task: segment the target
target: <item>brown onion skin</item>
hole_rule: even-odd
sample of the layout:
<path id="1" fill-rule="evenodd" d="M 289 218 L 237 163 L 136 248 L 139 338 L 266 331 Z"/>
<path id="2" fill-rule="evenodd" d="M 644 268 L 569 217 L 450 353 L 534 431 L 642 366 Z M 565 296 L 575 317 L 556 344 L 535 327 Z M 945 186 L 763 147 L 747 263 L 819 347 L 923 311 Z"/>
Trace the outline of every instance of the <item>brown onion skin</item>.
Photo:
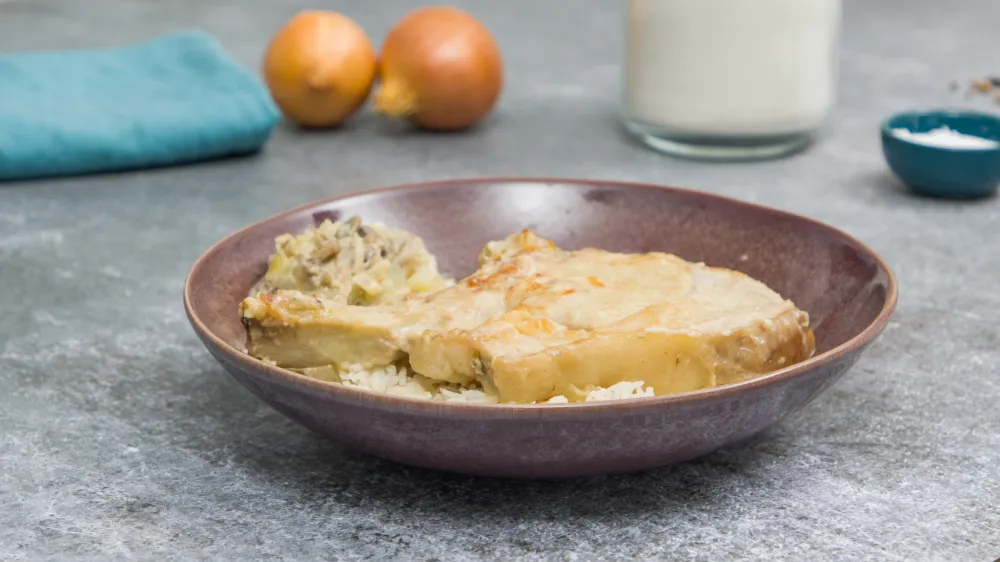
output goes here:
<path id="1" fill-rule="evenodd" d="M 464 11 L 450 7 L 429 7 L 416 10 L 403 18 L 387 35 L 377 62 L 381 83 L 376 96 L 376 110 L 388 116 L 405 117 L 421 128 L 432 130 L 455 130 L 468 128 L 485 117 L 496 104 L 503 86 L 503 62 L 499 48 L 489 31 L 483 24 Z"/>
<path id="2" fill-rule="evenodd" d="M 276 104 L 287 118 L 304 127 L 327 127 L 338 126 L 358 111 L 368 98 L 375 76 L 375 49 L 363 29 L 354 21 L 339 13 L 317 10 L 309 10 L 297 13 L 273 38 L 266 50 L 262 65 L 262 75 Z"/>

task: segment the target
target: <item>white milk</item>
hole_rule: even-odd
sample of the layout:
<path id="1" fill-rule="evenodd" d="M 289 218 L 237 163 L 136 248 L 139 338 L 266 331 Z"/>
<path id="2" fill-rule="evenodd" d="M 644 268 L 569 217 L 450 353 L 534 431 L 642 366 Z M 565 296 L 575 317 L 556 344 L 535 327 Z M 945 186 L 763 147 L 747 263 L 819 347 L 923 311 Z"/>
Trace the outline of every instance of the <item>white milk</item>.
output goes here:
<path id="1" fill-rule="evenodd" d="M 841 11 L 841 0 L 627 0 L 624 98 L 625 114 L 632 122 L 669 131 L 663 134 L 714 135 L 736 137 L 807 133 L 820 126 L 831 109 L 835 97 Z"/>

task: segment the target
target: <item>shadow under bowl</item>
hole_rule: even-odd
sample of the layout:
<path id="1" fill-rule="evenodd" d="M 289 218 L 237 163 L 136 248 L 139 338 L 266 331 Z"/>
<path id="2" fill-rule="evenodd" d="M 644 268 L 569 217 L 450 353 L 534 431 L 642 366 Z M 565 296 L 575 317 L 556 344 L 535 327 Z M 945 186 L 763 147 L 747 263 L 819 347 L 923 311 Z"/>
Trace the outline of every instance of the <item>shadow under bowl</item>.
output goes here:
<path id="1" fill-rule="evenodd" d="M 352 448 L 404 464 L 468 474 L 515 477 L 564 477 L 640 470 L 695 458 L 752 436 L 802 407 L 837 380 L 857 360 L 887 324 L 896 304 L 897 290 L 892 272 L 874 252 L 841 231 L 803 217 L 702 192 L 633 183 L 530 178 L 457 180 L 391 187 L 317 202 L 258 222 L 219 241 L 196 261 L 186 281 L 184 299 L 189 322 L 214 357 L 245 387 L 281 413 Z M 327 219 L 344 219 L 354 215 L 412 231 L 423 238 L 445 274 L 460 277 L 473 272 L 482 245 L 527 227 L 571 250 L 589 246 L 622 252 L 668 251 L 686 259 L 739 270 L 762 281 L 809 313 L 819 349 L 812 359 L 746 382 L 688 393 L 618 401 L 552 405 L 516 405 L 433 402 L 367 392 L 309 378 L 255 359 L 242 352 L 246 337 L 236 307 L 265 269 L 277 235 L 302 231 Z"/>
<path id="2" fill-rule="evenodd" d="M 990 114 L 971 111 L 949 110 L 936 110 L 899 113 L 883 121 L 881 128 L 882 150 L 890 170 L 916 193 L 935 197 L 968 199 L 992 195 L 1000 184 L 1000 117 Z M 894 129 L 905 129 L 915 133 L 925 133 L 943 127 L 965 134 L 995 141 L 995 146 L 979 148 L 957 148 L 933 146 L 919 143 L 894 133 Z"/>

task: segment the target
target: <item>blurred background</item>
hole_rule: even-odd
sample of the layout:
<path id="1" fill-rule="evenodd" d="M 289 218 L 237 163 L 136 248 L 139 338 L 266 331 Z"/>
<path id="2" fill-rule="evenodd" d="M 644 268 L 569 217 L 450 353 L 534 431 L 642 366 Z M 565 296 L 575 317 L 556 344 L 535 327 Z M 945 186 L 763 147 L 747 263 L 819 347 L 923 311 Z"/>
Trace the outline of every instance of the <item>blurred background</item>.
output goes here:
<path id="1" fill-rule="evenodd" d="M 702 162 L 668 157 L 648 149 L 625 132 L 620 119 L 624 1 L 467 0 L 448 3 L 468 10 L 490 29 L 503 52 L 505 83 L 497 108 L 480 126 L 462 133 L 427 133 L 379 119 L 367 108 L 339 130 L 305 131 L 281 121 L 260 155 L 188 166 L 0 184 L 0 548 L 0 559 L 283 559 L 455 560 L 769 559 L 987 560 L 1000 553 L 997 390 L 1000 337 L 995 321 L 1000 249 L 997 198 L 956 202 L 912 196 L 888 170 L 880 148 L 879 124 L 892 113 L 919 108 L 957 107 L 1000 113 L 992 96 L 967 96 L 969 80 L 1000 73 L 998 0 L 845 0 L 836 106 L 814 145 L 791 157 L 755 162 Z M 805 410 L 752 443 L 690 463 L 637 475 L 554 483 L 481 480 L 414 470 L 355 454 L 294 424 L 253 398 L 219 369 L 190 330 L 180 302 L 184 276 L 202 251 L 230 232 L 270 215 L 324 197 L 390 184 L 461 177 L 530 175 L 646 181 L 715 192 L 808 215 L 849 232 L 881 254 L 900 278 L 900 306 L 884 337 L 844 380 Z M 398 18 L 424 3 L 400 0 L 244 0 L 0 0 L 0 52 L 118 46 L 193 27 L 211 33 L 246 68 L 257 74 L 266 45 L 281 26 L 302 9 L 338 10 L 361 24 L 377 47 Z"/>

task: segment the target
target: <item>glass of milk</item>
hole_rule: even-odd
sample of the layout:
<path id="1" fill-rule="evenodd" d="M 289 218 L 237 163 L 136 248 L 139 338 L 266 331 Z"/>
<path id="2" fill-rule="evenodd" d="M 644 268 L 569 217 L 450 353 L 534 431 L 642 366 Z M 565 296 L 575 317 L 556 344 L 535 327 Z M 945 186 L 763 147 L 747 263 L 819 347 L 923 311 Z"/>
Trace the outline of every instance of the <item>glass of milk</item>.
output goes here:
<path id="1" fill-rule="evenodd" d="M 828 116 L 835 102 L 842 0 L 627 0 L 623 108 L 626 127 L 653 149 L 676 155 L 714 159 L 772 158 L 806 147 Z"/>

